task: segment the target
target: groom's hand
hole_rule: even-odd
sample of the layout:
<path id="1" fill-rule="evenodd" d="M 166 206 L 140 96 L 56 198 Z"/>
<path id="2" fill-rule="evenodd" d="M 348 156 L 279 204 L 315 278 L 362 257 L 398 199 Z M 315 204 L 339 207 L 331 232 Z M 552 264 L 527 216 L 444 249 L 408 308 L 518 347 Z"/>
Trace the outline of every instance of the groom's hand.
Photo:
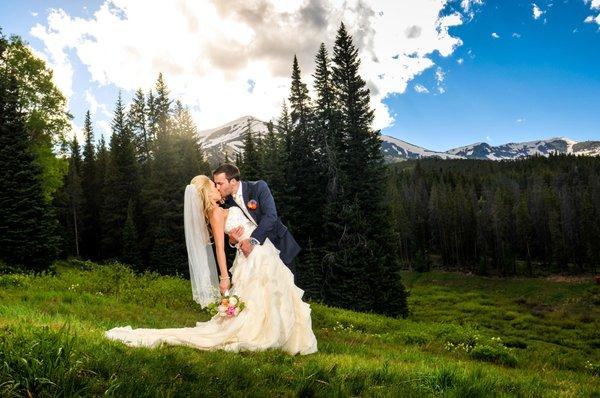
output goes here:
<path id="1" fill-rule="evenodd" d="M 240 249 L 243 253 L 245 257 L 248 257 L 252 250 L 253 250 L 254 246 L 251 244 L 249 239 L 244 239 L 246 240 L 241 241 L 239 245 Z"/>

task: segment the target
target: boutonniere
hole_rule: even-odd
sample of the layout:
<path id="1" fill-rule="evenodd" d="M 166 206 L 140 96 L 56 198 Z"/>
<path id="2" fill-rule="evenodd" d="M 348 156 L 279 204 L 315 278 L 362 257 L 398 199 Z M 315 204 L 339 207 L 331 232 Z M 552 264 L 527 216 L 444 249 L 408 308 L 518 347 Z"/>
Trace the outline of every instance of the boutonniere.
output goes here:
<path id="1" fill-rule="evenodd" d="M 253 210 L 253 211 L 257 209 L 258 205 L 257 201 L 253 199 L 249 200 L 246 205 L 248 209 Z"/>

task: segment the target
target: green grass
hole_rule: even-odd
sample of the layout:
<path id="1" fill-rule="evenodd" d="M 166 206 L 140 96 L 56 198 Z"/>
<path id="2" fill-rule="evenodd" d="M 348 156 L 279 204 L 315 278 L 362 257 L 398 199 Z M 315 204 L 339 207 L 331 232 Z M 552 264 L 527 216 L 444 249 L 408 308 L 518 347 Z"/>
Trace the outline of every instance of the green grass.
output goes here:
<path id="1" fill-rule="evenodd" d="M 180 346 L 163 346 L 157 349 L 133 348 L 104 338 L 103 332 L 115 326 L 150 327 L 188 327 L 208 318 L 191 299 L 189 281 L 150 274 L 138 276 L 122 265 L 99 266 L 88 262 L 57 263 L 57 275 L 0 275 L 0 396 L 224 396 L 346 396 L 543 397 L 547 396 L 600 397 L 600 309 L 600 288 L 590 280 L 582 282 L 560 282 L 538 279 L 498 279 L 437 272 L 422 274 L 405 272 L 402 276 L 411 293 L 409 300 L 412 312 L 408 319 L 396 319 L 344 310 L 312 302 L 313 328 L 318 339 L 319 353 L 306 356 L 291 356 L 276 350 L 254 353 L 229 353 L 221 351 L 202 351 Z"/>

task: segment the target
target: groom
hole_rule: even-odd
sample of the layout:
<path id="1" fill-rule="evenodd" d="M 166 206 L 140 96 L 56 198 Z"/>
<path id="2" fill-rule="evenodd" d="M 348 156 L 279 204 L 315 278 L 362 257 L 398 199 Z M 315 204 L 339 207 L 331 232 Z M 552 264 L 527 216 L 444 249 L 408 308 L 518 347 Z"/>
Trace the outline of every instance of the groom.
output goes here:
<path id="1" fill-rule="evenodd" d="M 274 200 L 269 188 L 265 181 L 261 180 L 255 181 L 241 181 L 239 169 L 234 165 L 226 163 L 213 170 L 213 179 L 221 195 L 225 200 L 223 207 L 228 208 L 234 206 L 240 207 L 242 211 L 257 227 L 252 233 L 250 238 L 241 241 L 239 246 L 245 256 L 249 255 L 255 245 L 262 245 L 267 237 L 280 252 L 280 258 L 294 274 L 293 260 L 301 248 L 278 216 Z M 230 239 L 230 243 L 235 243 Z"/>

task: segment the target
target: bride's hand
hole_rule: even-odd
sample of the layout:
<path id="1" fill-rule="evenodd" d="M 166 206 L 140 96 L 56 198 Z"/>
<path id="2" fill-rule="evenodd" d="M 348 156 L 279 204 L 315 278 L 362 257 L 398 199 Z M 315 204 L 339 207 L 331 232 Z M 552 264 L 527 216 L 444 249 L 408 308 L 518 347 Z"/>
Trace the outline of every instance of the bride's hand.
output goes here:
<path id="1" fill-rule="evenodd" d="M 236 227 L 230 231 L 229 235 L 231 243 L 235 245 L 238 241 L 239 243 L 240 238 L 243 234 L 244 230 L 243 226 L 240 226 Z"/>
<path id="2" fill-rule="evenodd" d="M 219 285 L 221 293 L 225 293 L 230 287 L 230 278 L 220 279 L 220 283 Z"/>

